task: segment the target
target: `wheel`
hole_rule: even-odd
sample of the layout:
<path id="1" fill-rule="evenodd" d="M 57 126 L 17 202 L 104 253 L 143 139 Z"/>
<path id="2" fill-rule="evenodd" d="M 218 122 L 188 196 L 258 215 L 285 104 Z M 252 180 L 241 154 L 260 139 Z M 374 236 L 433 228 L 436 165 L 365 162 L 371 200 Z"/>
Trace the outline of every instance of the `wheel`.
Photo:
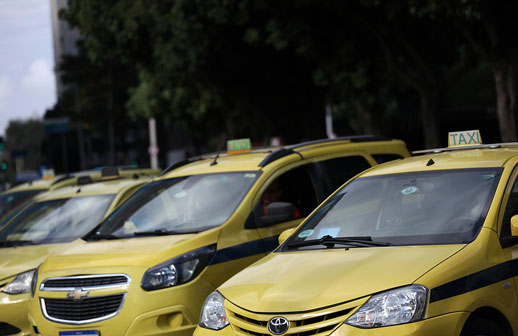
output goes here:
<path id="1" fill-rule="evenodd" d="M 463 329 L 460 336 L 502 336 L 507 335 L 502 328 L 493 322 L 489 320 L 482 318 L 474 318 L 469 321 Z"/>

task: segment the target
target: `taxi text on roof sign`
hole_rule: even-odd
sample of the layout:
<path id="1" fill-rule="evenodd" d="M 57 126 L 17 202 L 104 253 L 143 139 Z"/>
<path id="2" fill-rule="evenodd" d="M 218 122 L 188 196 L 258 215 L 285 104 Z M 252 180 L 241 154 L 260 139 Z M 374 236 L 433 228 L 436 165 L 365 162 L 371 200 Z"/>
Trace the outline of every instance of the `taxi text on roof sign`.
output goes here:
<path id="1" fill-rule="evenodd" d="M 460 146 L 464 146 L 477 145 L 482 144 L 481 138 L 479 130 L 468 130 L 470 131 L 449 132 L 448 139 L 448 147 Z"/>
<path id="2" fill-rule="evenodd" d="M 251 152 L 252 150 L 251 142 L 249 138 L 245 138 L 247 139 L 243 139 L 231 140 L 227 141 L 227 153 L 230 154 L 237 154 L 242 153 Z"/>

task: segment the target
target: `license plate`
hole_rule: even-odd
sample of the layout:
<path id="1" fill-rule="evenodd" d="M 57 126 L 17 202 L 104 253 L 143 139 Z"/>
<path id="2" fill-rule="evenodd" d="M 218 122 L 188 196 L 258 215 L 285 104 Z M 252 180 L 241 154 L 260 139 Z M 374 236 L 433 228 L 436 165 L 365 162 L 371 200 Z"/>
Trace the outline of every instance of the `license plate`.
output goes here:
<path id="1" fill-rule="evenodd" d="M 97 330 L 80 330 L 76 331 L 61 331 L 59 332 L 59 336 L 72 336 L 83 335 L 96 336 L 100 336 L 100 332 Z"/>

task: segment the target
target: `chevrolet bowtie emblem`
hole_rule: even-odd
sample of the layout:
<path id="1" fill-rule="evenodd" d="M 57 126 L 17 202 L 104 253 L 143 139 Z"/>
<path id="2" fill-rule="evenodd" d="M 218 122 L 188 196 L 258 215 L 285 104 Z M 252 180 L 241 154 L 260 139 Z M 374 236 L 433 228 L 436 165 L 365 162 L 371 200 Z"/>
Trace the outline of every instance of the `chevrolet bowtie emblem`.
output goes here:
<path id="1" fill-rule="evenodd" d="M 84 290 L 80 288 L 76 288 L 74 291 L 70 292 L 67 294 L 67 298 L 71 298 L 75 301 L 80 301 L 85 298 L 89 295 L 89 291 L 88 290 Z"/>

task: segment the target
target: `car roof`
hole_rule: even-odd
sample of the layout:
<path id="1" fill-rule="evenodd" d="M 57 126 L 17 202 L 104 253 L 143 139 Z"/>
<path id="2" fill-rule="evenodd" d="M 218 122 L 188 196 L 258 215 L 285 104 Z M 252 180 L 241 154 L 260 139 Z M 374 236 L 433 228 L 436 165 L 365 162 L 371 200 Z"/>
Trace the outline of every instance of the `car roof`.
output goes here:
<path id="1" fill-rule="evenodd" d="M 53 179 L 47 179 L 49 180 L 41 179 L 37 179 L 39 180 L 35 180 L 23 183 L 15 186 L 3 192 L 2 194 L 13 193 L 34 190 L 44 190 L 49 189 L 52 184 L 53 184 L 55 180 Z"/>
<path id="2" fill-rule="evenodd" d="M 501 146 L 493 148 L 486 146 L 481 146 L 480 148 L 470 149 L 464 149 L 460 148 L 453 150 L 446 149 L 442 152 L 411 157 L 396 161 L 386 163 L 382 165 L 374 167 L 362 174 L 362 176 L 372 176 L 388 174 L 411 172 L 471 168 L 486 168 L 503 167 L 507 161 L 514 157 L 518 156 L 518 146 Z"/>
<path id="3" fill-rule="evenodd" d="M 115 180 L 91 183 L 92 184 L 70 186 L 54 190 L 48 191 L 35 197 L 36 202 L 55 199 L 70 198 L 84 196 L 111 194 L 116 194 L 140 183 L 143 183 L 144 180 L 122 179 L 115 179 Z"/>
<path id="4" fill-rule="evenodd" d="M 400 151 L 393 153 L 406 152 L 406 146 L 403 141 L 391 139 L 383 137 L 370 136 L 369 140 L 360 139 L 353 137 L 312 141 L 288 146 L 265 147 L 257 148 L 250 152 L 246 153 L 230 155 L 226 153 L 211 153 L 198 156 L 172 166 L 165 170 L 162 174 L 163 178 L 168 178 L 176 176 L 194 175 L 209 173 L 241 171 L 259 171 L 269 164 L 285 156 L 292 155 L 295 159 L 308 158 L 327 153 L 335 153 L 341 151 L 364 151 L 372 153 L 383 153 L 383 149 L 389 145 L 400 147 Z M 217 164 L 212 164 L 217 156 L 216 160 Z"/>

